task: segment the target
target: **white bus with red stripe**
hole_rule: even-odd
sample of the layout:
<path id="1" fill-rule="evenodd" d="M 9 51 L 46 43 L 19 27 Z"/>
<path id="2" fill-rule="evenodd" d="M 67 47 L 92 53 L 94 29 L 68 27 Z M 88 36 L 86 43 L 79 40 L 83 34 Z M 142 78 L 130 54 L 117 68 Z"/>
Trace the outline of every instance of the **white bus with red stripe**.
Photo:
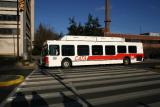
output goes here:
<path id="1" fill-rule="evenodd" d="M 143 47 L 142 43 L 134 42 L 125 42 L 125 38 L 107 37 L 99 37 L 81 36 L 64 36 L 62 39 L 58 40 L 47 40 L 44 44 L 42 51 L 42 55 L 41 60 L 42 64 L 47 67 L 61 67 L 59 66 L 66 68 L 73 66 L 90 65 L 112 64 L 123 64 L 127 65 L 133 63 L 141 62 L 144 58 Z"/>

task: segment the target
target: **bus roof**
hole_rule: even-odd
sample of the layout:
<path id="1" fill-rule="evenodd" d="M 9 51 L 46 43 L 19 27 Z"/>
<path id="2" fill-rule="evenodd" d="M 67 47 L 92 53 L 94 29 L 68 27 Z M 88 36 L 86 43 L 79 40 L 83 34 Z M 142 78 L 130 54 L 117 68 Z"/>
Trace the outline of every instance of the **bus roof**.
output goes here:
<path id="1" fill-rule="evenodd" d="M 125 38 L 115 37 L 106 37 L 92 36 L 79 36 L 71 35 L 67 35 L 63 37 L 59 40 L 64 41 L 99 41 L 97 42 L 103 41 L 107 41 L 120 42 L 125 42 Z"/>

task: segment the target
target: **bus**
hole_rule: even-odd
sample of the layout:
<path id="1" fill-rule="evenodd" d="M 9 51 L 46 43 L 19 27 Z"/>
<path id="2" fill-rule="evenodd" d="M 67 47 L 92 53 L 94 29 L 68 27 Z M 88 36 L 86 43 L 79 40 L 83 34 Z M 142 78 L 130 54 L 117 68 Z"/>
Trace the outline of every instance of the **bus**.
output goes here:
<path id="1" fill-rule="evenodd" d="M 125 38 L 113 37 L 105 37 L 79 36 L 75 36 L 67 35 L 58 40 L 48 40 L 44 43 L 41 54 L 41 64 L 46 67 L 59 67 L 68 68 L 72 66 L 92 65 L 111 64 L 122 64 L 127 65 L 133 63 L 142 62 L 144 59 L 143 47 L 142 43 L 134 42 L 125 42 Z"/>

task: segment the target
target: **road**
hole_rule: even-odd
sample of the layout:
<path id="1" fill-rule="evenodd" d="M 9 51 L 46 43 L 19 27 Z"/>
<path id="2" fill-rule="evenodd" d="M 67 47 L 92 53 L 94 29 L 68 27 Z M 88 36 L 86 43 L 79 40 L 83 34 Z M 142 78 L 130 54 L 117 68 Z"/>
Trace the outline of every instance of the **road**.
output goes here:
<path id="1" fill-rule="evenodd" d="M 160 73 L 154 72 L 151 68 L 138 65 L 122 66 L 124 65 L 105 65 L 101 66 L 94 66 L 76 67 L 68 69 L 55 68 L 53 69 L 37 69 L 26 78 L 25 82 L 18 86 L 10 96 L 3 104 L 6 105 L 3 107 L 22 107 L 26 105 L 25 107 L 72 107 L 125 107 L 160 107 Z"/>

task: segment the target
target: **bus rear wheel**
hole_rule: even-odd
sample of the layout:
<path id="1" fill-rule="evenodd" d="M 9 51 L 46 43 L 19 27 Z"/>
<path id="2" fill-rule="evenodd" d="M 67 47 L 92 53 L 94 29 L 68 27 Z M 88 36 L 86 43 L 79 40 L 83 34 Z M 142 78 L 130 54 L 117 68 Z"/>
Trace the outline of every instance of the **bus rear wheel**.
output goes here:
<path id="1" fill-rule="evenodd" d="M 123 61 L 124 66 L 125 65 L 129 65 L 130 63 L 130 59 L 128 58 L 124 58 Z"/>
<path id="2" fill-rule="evenodd" d="M 66 59 L 65 58 L 62 62 L 62 67 L 65 68 L 70 68 L 71 67 L 71 63 L 70 60 Z"/>

